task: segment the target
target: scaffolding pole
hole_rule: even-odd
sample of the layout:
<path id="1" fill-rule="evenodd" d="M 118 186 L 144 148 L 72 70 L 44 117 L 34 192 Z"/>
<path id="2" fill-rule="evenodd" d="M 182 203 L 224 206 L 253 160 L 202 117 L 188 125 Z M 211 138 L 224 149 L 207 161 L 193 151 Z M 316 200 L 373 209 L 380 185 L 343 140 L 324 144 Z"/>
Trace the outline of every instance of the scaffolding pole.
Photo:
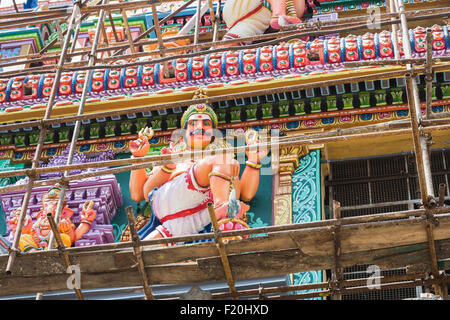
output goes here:
<path id="1" fill-rule="evenodd" d="M 338 32 L 356 30 L 364 28 L 364 24 L 358 23 L 349 27 L 337 28 L 335 27 L 308 30 L 305 31 L 291 30 L 275 33 L 242 38 L 238 39 L 222 40 L 218 42 L 204 42 L 187 46 L 183 46 L 170 48 L 164 48 L 164 52 L 173 53 L 187 51 L 192 51 L 191 53 L 178 55 L 156 60 L 151 60 L 152 63 L 164 62 L 174 58 L 186 58 L 198 56 L 200 54 L 196 49 L 214 48 L 207 51 L 202 51 L 201 54 L 208 54 L 222 52 L 232 50 L 239 50 L 243 48 L 250 49 L 265 45 L 271 45 L 306 36 L 318 36 L 327 34 L 331 32 Z M 97 61 L 110 62 L 123 59 L 130 59 L 160 54 L 160 49 L 151 51 L 134 53 L 118 56 L 114 55 L 100 59 Z M 55 68 L 51 66 L 29 68 L 28 70 L 14 75 L 19 75 L 38 74 L 47 72 L 51 73 L 55 72 Z M 88 69 L 84 60 L 76 63 L 68 64 L 63 71 L 80 71 Z M 450 12 L 447 8 L 446 10 L 428 15 L 430 17 L 446 17 Z M 239 46 L 228 47 L 228 46 L 242 41 L 245 42 L 266 41 L 262 43 L 248 44 L 243 47 Z M 157 37 L 157 40 L 153 40 L 139 41 L 135 43 L 139 45 L 155 43 L 161 43 L 162 38 Z M 393 20 L 384 20 L 380 21 L 380 25 L 390 25 L 401 22 L 398 18 Z M 134 66 L 151 63 L 149 61 L 143 61 L 131 63 L 121 64 L 121 66 Z M 182 37 L 169 37 L 164 40 L 171 41 L 178 39 L 191 38 L 194 36 L 186 36 Z M 11 72 L 0 72 L 0 78 L 11 75 Z M 409 20 L 415 20 L 422 19 L 424 15 L 419 16 L 412 16 Z M 98 68 L 110 68 L 108 64 L 98 65 Z M 108 47 L 99 49 L 99 51 L 108 51 L 112 49 Z M 74 55 L 85 54 L 83 50 L 79 52 L 74 52 Z M 10 63 L 11 65 L 16 64 L 24 64 L 24 61 Z M 52 57 L 41 57 L 41 59 L 49 59 Z M 154 31 L 160 30 L 160 27 L 156 27 Z M 130 47 L 128 43 L 125 47 Z M 117 48 L 116 44 L 113 48 Z"/>
<path id="2" fill-rule="evenodd" d="M 24 220 L 27 212 L 32 189 L 34 185 L 34 181 L 37 180 L 36 174 L 32 174 L 28 183 L 26 192 L 25 193 L 17 227 L 10 253 L 8 263 L 5 271 L 7 274 L 11 274 L 12 267 L 17 253 Z M 56 95 L 59 85 L 59 81 L 62 71 L 71 37 L 71 32 L 67 32 L 66 39 L 65 39 L 60 58 L 58 63 L 56 76 L 49 99 L 45 113 L 44 120 L 50 118 L 51 113 Z M 38 143 L 32 164 L 31 171 L 35 170 L 39 165 L 39 161 L 44 143 L 46 130 L 46 126 L 42 123 Z M 72 30 L 75 20 L 79 13 L 81 2 L 76 0 L 72 13 L 67 30 Z M 81 21 L 77 22 L 81 24 Z"/>
<path id="3" fill-rule="evenodd" d="M 423 130 L 421 111 L 416 77 L 411 74 L 405 74 L 407 96 L 409 108 L 416 161 L 420 191 L 422 198 L 422 205 L 427 208 L 431 209 L 435 208 L 437 204 L 434 196 L 429 147 L 429 142 L 431 138 L 431 134 L 426 135 Z M 425 226 L 428 240 L 431 270 L 434 279 L 439 279 L 439 274 L 434 237 L 434 215 L 428 212 Z M 407 59 L 412 58 L 412 51 L 409 36 L 407 18 L 406 19 L 404 4 L 402 0 L 397 0 L 397 7 L 401 22 L 401 26 L 404 54 Z M 427 60 L 426 77 L 431 77 L 431 73 L 430 62 L 432 54 L 431 50 L 427 50 Z M 427 48 L 431 49 L 431 32 L 427 31 Z M 435 293 L 442 296 L 441 286 L 435 285 L 434 288 Z M 431 105 L 431 94 L 427 99 L 427 111 Z M 407 71 L 412 71 L 414 67 L 410 64 L 406 64 Z M 431 83 L 431 79 L 428 79 L 427 83 Z"/>

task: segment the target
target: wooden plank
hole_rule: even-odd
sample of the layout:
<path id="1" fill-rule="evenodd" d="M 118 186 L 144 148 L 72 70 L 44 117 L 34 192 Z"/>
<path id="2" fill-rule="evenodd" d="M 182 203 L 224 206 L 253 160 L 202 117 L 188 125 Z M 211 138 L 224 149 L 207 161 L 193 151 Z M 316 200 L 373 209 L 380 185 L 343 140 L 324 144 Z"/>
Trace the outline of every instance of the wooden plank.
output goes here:
<path id="1" fill-rule="evenodd" d="M 383 222 L 348 225 L 341 226 L 342 253 L 355 253 L 359 251 L 365 251 L 423 243 L 427 241 L 424 220 L 419 218 Z M 273 251 L 299 248 L 307 256 L 328 255 L 333 256 L 333 239 L 330 226 L 287 231 L 274 232 L 262 237 L 254 237 L 238 241 L 230 241 L 226 246 L 227 253 L 233 254 L 260 251 Z M 74 254 L 66 250 L 74 264 L 79 264 L 82 269 L 87 272 L 97 272 L 116 271 L 134 267 L 136 262 L 131 248 L 103 251 L 98 251 L 82 253 L 78 252 Z M 143 258 L 145 266 L 180 262 L 200 258 L 218 256 L 214 243 L 203 243 L 199 244 L 183 246 L 160 248 L 143 247 Z M 49 274 L 66 270 L 61 262 L 57 252 L 38 252 L 22 254 L 17 258 L 17 267 L 12 271 L 16 275 Z M 442 214 L 439 227 L 435 227 L 435 235 L 437 240 L 450 238 L 450 217 Z M 7 256 L 0 256 L 0 269 L 6 265 Z M 100 260 L 99 255 L 103 256 Z"/>
<path id="2" fill-rule="evenodd" d="M 65 273 L 66 268 L 62 262 L 60 257 L 57 251 L 49 251 L 45 252 L 40 252 L 21 254 L 17 256 L 12 273 L 17 276 L 31 276 L 37 274 L 44 275 L 50 275 L 54 273 Z M 115 250 L 100 252 L 96 251 L 84 253 L 71 254 L 67 251 L 73 265 L 79 265 L 83 271 L 90 272 L 114 271 L 119 269 L 115 267 L 115 263 L 113 254 Z M 3 254 L 0 258 L 0 269 L 4 270 L 6 267 L 8 256 Z M 128 254 L 133 255 L 132 249 L 130 249 Z"/>
<path id="3" fill-rule="evenodd" d="M 269 233 L 265 236 L 229 242 L 226 249 L 229 256 L 234 278 L 243 279 L 308 271 L 329 269 L 334 266 L 333 251 L 333 244 L 330 226 Z M 425 219 L 418 218 L 341 226 L 342 256 L 342 266 L 351 266 L 359 264 L 373 264 L 386 267 L 398 267 L 410 265 L 421 265 L 422 270 L 429 267 L 429 255 L 425 227 Z M 191 283 L 205 281 L 224 281 L 223 267 L 213 242 L 193 245 L 164 248 L 144 248 L 143 257 L 146 271 L 152 279 L 153 284 Z M 25 291 L 30 292 L 65 290 L 65 280 L 68 276 L 57 252 L 46 252 L 20 254 L 10 276 L 0 273 L 0 293 L 5 294 L 18 294 Z M 69 255 L 73 264 L 79 264 L 85 288 L 113 287 L 125 285 L 141 285 L 132 248 L 102 251 L 80 252 Z M 439 260 L 450 259 L 450 215 L 439 215 L 439 226 L 435 227 L 436 247 Z M 7 255 L 0 256 L 0 267 L 5 267 L 7 260 Z M 42 288 L 47 282 L 41 279 L 54 279 L 55 284 Z M 171 263 L 196 259 L 198 263 Z"/>
<path id="4" fill-rule="evenodd" d="M 63 291 L 68 289 L 66 284 L 69 274 L 63 274 L 62 273 L 49 275 L 38 275 L 29 277 L 17 276 L 2 276 L 0 280 L 0 291 L 3 296 L 40 292 Z M 141 278 L 137 269 L 133 270 L 112 272 L 88 273 L 81 271 L 80 284 L 81 290 L 97 288 L 109 288 L 127 286 L 141 286 Z M 209 280 L 204 274 L 200 273 L 195 263 L 167 266 L 162 267 L 146 267 L 147 275 L 158 281 L 153 281 L 153 284 L 168 283 L 184 283 L 181 279 L 188 279 L 195 282 L 200 282 Z M 156 270 L 151 269 L 156 268 Z"/>
<path id="5" fill-rule="evenodd" d="M 229 257 L 233 272 L 233 277 L 237 280 L 282 275 L 303 271 L 328 269 L 333 266 L 334 260 L 331 255 L 320 255 L 312 256 L 306 255 L 297 249 L 289 249 L 266 252 L 258 252 L 230 255 Z M 145 269 L 153 284 L 183 284 L 210 281 L 226 281 L 220 257 L 198 259 L 196 263 L 184 263 L 155 266 L 147 266 Z M 342 254 L 342 266 L 350 266 L 358 264 L 375 264 L 380 267 L 400 267 L 423 262 L 427 260 L 428 254 L 427 242 L 415 245 L 352 253 Z M 55 273 L 55 274 L 27 276 L 12 276 L 0 275 L 0 292 L 4 295 L 22 294 L 43 291 L 47 292 L 67 290 L 66 284 L 69 274 L 63 273 Z M 142 283 L 137 268 L 125 270 L 106 272 L 86 272 L 81 269 L 81 289 L 103 288 L 105 287 L 138 286 Z M 450 240 L 438 241 L 438 251 L 439 260 L 444 260 L 450 258 Z"/>

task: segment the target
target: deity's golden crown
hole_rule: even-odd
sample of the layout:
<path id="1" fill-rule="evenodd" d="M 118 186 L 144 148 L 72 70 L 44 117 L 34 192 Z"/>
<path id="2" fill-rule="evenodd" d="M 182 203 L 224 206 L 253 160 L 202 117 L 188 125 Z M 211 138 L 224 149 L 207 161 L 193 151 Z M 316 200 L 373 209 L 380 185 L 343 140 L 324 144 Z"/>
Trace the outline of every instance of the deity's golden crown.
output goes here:
<path id="1" fill-rule="evenodd" d="M 186 129 L 188 120 L 192 115 L 197 114 L 206 114 L 211 118 L 214 128 L 217 128 L 218 124 L 218 119 L 216 114 L 213 109 L 209 104 L 205 103 L 199 104 L 194 104 L 188 107 L 188 108 L 184 113 L 181 119 L 181 127 Z M 194 94 L 193 99 L 205 98 L 207 96 L 205 88 L 199 88 Z"/>

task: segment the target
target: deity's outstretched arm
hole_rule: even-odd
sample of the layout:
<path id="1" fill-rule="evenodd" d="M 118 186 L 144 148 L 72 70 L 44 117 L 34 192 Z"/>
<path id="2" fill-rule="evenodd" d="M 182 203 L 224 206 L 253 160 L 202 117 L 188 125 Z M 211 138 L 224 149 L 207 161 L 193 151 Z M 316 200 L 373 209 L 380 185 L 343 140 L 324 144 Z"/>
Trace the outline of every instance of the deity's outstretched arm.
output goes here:
<path id="1" fill-rule="evenodd" d="M 259 179 L 260 173 L 258 169 L 252 167 L 246 166 L 240 180 L 240 199 L 243 201 L 248 202 L 253 199 L 258 189 L 259 185 Z"/>
<path id="2" fill-rule="evenodd" d="M 255 195 L 257 191 L 259 186 L 260 174 L 260 170 L 261 166 L 260 161 L 262 158 L 266 157 L 269 151 L 266 147 L 262 149 L 254 150 L 247 152 L 247 158 L 246 165 L 240 179 L 240 199 L 247 202 L 251 200 Z M 255 144 L 260 143 L 259 135 L 254 131 L 248 131 L 246 135 L 246 141 L 248 146 Z"/>
<path id="3" fill-rule="evenodd" d="M 174 169 L 168 165 L 163 166 L 154 167 L 148 175 L 145 169 L 132 170 L 130 174 L 130 178 L 129 187 L 130 193 L 132 200 L 138 202 L 144 200 L 148 201 L 148 196 L 149 192 L 155 188 L 158 188 L 169 180 L 171 176 Z"/>
<path id="4" fill-rule="evenodd" d="M 136 169 L 138 170 L 133 170 L 130 172 L 129 187 L 130 195 L 132 200 L 136 202 L 141 202 L 139 201 L 145 200 L 144 193 L 144 186 L 147 180 L 148 176 L 145 169 Z"/>
<path id="5" fill-rule="evenodd" d="M 163 166 L 154 167 L 148 175 L 145 169 L 132 170 L 130 173 L 129 189 L 132 200 L 138 202 L 144 200 L 148 201 L 148 195 L 150 191 L 161 186 L 169 180 L 176 167 L 176 164 L 167 164 Z M 130 147 L 129 147 L 133 157 L 140 157 L 145 156 L 148 152 L 150 147 L 149 140 L 153 135 L 152 129 L 147 127 L 140 130 L 137 140 L 130 141 Z M 166 154 L 170 153 L 170 149 L 164 147 L 160 154 Z"/>

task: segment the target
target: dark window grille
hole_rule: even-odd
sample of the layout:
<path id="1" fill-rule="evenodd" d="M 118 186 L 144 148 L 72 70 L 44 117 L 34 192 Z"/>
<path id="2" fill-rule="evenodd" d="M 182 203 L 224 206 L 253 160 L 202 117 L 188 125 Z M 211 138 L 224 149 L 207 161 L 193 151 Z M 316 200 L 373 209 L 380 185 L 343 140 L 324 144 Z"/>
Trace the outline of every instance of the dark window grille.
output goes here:
<path id="1" fill-rule="evenodd" d="M 421 200 L 414 154 L 391 156 L 352 160 L 343 160 L 330 163 L 330 174 L 326 193 L 331 199 L 326 203 L 332 203 L 332 199 L 341 203 L 341 217 L 351 217 L 389 212 L 409 210 L 417 207 Z M 431 169 L 435 196 L 438 197 L 440 183 L 446 185 L 446 199 L 448 200 L 449 190 L 448 183 L 450 179 L 450 149 L 431 152 Z M 372 290 L 368 292 L 343 295 L 343 300 L 398 300 L 417 297 L 418 292 L 422 292 L 423 288 L 411 288 Z M 349 279 L 367 278 L 371 275 L 366 272 L 368 264 L 344 268 L 344 280 Z M 388 276 L 405 274 L 405 268 L 391 269 L 381 270 L 381 275 Z"/>

